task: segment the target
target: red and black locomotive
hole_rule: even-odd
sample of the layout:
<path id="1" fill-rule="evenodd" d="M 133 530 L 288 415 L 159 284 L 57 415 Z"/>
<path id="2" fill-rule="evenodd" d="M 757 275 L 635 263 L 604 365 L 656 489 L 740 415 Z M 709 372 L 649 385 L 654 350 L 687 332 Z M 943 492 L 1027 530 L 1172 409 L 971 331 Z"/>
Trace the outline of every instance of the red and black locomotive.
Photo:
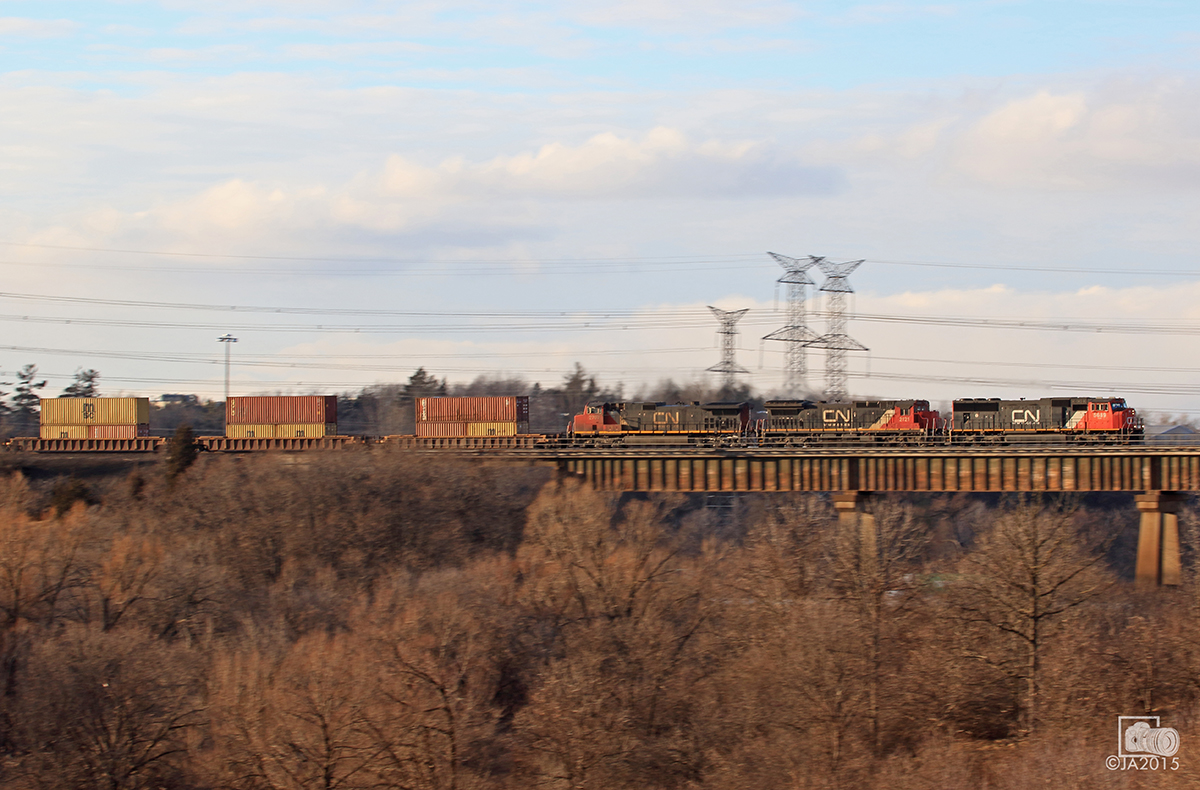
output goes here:
<path id="1" fill-rule="evenodd" d="M 755 414 L 748 403 L 673 404 L 641 402 L 591 404 L 573 418 L 566 436 L 571 443 L 592 445 L 684 444 L 709 445 L 808 446 L 845 441 L 914 444 L 932 444 L 1035 440 L 1137 441 L 1143 436 L 1142 422 L 1122 398 L 1066 397 L 1034 400 L 962 399 L 953 401 L 951 417 L 944 418 L 924 400 L 865 400 L 841 403 L 800 400 L 770 400 Z"/>

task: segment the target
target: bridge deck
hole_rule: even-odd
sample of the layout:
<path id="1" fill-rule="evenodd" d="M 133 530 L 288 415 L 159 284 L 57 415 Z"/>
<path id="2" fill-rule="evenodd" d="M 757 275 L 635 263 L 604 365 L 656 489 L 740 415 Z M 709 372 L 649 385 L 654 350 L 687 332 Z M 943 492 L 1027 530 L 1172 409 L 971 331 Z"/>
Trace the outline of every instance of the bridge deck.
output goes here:
<path id="1" fill-rule="evenodd" d="M 1144 447 L 1078 448 L 1030 448 L 961 449 L 789 451 L 785 450 L 606 452 L 563 451 L 541 454 L 554 457 L 565 472 L 583 477 L 597 489 L 617 491 L 723 491 L 727 492 L 816 491 L 976 492 L 1103 491 L 1200 491 L 1200 448 L 1149 449 Z"/>

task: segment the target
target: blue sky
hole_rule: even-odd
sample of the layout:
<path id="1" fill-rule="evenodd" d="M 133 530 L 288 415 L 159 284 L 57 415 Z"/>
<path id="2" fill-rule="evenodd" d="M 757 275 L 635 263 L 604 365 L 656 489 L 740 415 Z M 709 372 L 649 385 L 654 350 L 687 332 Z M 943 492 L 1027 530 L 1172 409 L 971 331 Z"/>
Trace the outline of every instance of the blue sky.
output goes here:
<path id="1" fill-rule="evenodd" d="M 764 252 L 868 260 L 855 276 L 855 334 L 873 350 L 852 362 L 852 389 L 865 395 L 939 398 L 1135 388 L 1147 409 L 1200 411 L 1189 360 L 1200 270 L 1195 253 L 1200 213 L 1200 9 L 1183 2 L 812 3 L 642 0 L 623 2 L 19 2 L 0 0 L 0 263 L 6 284 L 0 303 L 0 372 L 36 361 L 60 389 L 75 368 L 98 367 L 109 392 L 220 391 L 218 333 L 239 332 L 239 392 L 339 390 L 406 378 L 419 364 L 459 381 L 486 372 L 552 384 L 576 360 L 633 391 L 660 378 L 697 379 L 716 358 L 706 304 L 751 308 L 741 341 L 750 381 L 765 393 L 779 388 L 781 349 L 757 339 L 775 327 L 775 265 Z M 1118 332 L 1019 330 L 912 323 L 914 317 L 1106 321 Z M 227 310 L 229 306 L 307 309 L 301 318 Z M 813 389 L 821 387 L 821 359 L 813 354 Z M 441 325 L 411 316 L 437 312 Z"/>
<path id="2" fill-rule="evenodd" d="M 226 75 L 247 72 L 325 73 L 348 85 L 391 84 L 398 77 L 431 87 L 458 83 L 484 89 L 537 89 L 538 79 L 634 90 L 756 86 L 836 90 L 916 80 L 1060 73 L 1141 65 L 1195 68 L 1197 8 L 1186 2 L 1089 2 L 838 3 L 834 2 L 688 3 L 376 3 L 4 2 L 9 31 L 0 59 L 6 71 L 80 72 L 77 84 L 102 83 L 104 74 L 161 70 L 190 75 Z"/>

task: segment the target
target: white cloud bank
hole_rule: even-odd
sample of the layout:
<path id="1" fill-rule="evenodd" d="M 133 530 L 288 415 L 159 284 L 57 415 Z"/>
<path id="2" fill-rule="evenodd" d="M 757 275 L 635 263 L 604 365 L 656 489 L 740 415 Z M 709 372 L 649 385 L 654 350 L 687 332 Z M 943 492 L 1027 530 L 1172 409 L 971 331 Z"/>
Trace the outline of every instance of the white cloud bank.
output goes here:
<path id="1" fill-rule="evenodd" d="M 128 214 L 106 210 L 93 212 L 85 225 L 110 235 L 137 228 L 190 237 L 247 232 L 357 228 L 378 232 L 408 231 L 447 220 L 468 221 L 459 214 L 469 210 L 474 221 L 484 223 L 522 213 L 521 208 L 505 208 L 506 202 L 539 201 L 602 201 L 655 199 L 720 200 L 832 194 L 841 187 L 841 174 L 835 167 L 806 167 L 794 155 L 762 142 L 691 141 L 680 130 L 658 127 L 637 138 L 603 133 L 574 146 L 555 141 L 530 151 L 474 162 L 458 156 L 425 166 L 398 154 L 389 155 L 380 170 L 361 174 L 340 185 L 316 184 L 308 186 L 274 185 L 236 178 L 163 206 Z M 477 205 L 484 203 L 486 215 L 478 213 Z"/>

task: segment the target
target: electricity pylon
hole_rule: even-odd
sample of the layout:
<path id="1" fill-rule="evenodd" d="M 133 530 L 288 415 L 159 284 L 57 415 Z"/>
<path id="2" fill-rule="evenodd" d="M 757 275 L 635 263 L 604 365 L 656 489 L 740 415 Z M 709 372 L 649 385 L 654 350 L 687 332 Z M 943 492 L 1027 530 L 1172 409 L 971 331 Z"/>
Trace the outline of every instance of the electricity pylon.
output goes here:
<path id="1" fill-rule="evenodd" d="M 803 259 L 768 252 L 786 271 L 776 282 L 787 285 L 787 324 L 765 336 L 763 340 L 777 340 L 786 342 L 784 370 L 784 390 L 793 397 L 804 397 L 807 382 L 807 347 L 821 338 L 807 326 L 806 307 L 808 296 L 808 286 L 815 284 L 806 271 L 825 259 L 811 255 Z"/>
<path id="2" fill-rule="evenodd" d="M 848 275 L 865 261 L 861 260 L 835 263 L 821 257 L 816 263 L 827 278 L 819 290 L 828 293 L 829 328 L 827 333 L 807 345 L 827 349 L 825 399 L 831 402 L 844 402 L 848 395 L 845 355 L 847 351 L 867 351 L 866 347 L 846 335 L 846 294 L 854 292 L 848 281 Z"/>
<path id="3" fill-rule="evenodd" d="M 737 365 L 735 357 L 736 353 L 736 340 L 738 333 L 736 323 L 748 312 L 748 308 L 735 311 L 726 311 L 710 306 L 709 308 L 721 323 L 721 328 L 717 331 L 722 337 L 722 361 L 706 370 L 723 374 L 722 386 L 728 390 L 736 384 L 735 375 L 749 373 L 749 371 Z"/>

